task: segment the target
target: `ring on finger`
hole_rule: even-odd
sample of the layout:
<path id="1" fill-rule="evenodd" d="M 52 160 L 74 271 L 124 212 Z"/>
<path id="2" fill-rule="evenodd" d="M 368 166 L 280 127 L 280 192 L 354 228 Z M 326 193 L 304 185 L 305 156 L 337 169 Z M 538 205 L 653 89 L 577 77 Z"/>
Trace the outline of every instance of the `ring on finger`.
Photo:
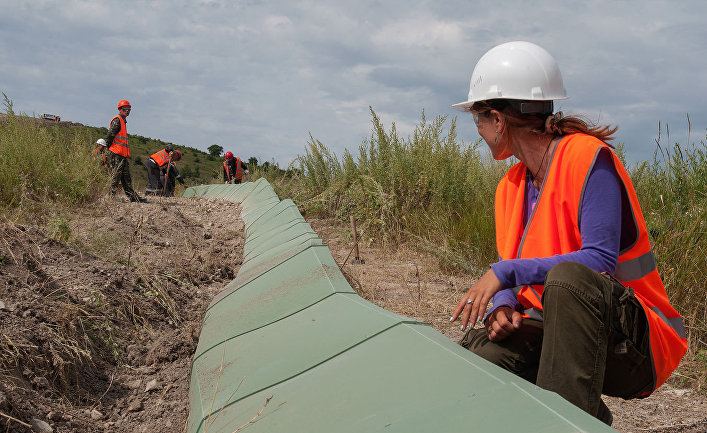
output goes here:
<path id="1" fill-rule="evenodd" d="M 467 299 L 466 304 L 466 305 L 470 305 L 473 304 L 473 300 L 471 299 Z"/>

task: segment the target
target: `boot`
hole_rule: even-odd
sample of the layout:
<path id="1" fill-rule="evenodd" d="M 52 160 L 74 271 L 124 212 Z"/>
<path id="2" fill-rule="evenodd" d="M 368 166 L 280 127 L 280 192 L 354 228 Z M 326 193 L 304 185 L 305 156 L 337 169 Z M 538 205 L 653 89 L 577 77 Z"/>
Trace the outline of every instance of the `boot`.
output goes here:
<path id="1" fill-rule="evenodd" d="M 613 416 L 610 410 L 604 402 L 600 399 L 600 404 L 598 412 L 596 417 L 601 421 L 607 425 L 611 426 L 613 422 Z"/>

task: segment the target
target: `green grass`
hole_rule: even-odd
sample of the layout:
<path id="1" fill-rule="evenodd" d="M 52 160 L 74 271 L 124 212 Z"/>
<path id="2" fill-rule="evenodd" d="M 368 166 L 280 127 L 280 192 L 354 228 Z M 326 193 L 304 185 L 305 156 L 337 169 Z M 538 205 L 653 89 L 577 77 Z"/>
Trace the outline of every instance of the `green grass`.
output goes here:
<path id="1" fill-rule="evenodd" d="M 686 145 L 678 143 L 664 144 L 659 137 L 656 141 L 656 148 L 652 160 L 641 163 L 629 170 L 638 194 L 646 223 L 653 233 L 652 244 L 657 257 L 659 271 L 672 303 L 685 319 L 691 355 L 704 354 L 707 347 L 707 152 L 705 141 L 691 142 Z M 703 361 L 696 374 L 701 376 L 703 382 L 707 382 L 707 365 Z"/>
<path id="2" fill-rule="evenodd" d="M 144 164 L 151 155 L 171 144 L 175 150 L 179 150 L 182 154 L 182 159 L 175 164 L 188 185 L 209 184 L 220 178 L 222 168 L 221 164 L 222 158 L 213 156 L 207 153 L 194 148 L 138 135 L 128 133 L 131 152 L 131 172 L 134 188 L 140 192 L 144 190 L 147 183 L 147 176 Z M 107 131 L 107 127 L 86 126 L 85 128 L 91 138 L 88 142 L 93 150 L 95 141 L 100 138 L 105 138 Z M 107 119 L 107 123 L 111 120 Z"/>
<path id="3" fill-rule="evenodd" d="M 448 121 L 443 115 L 428 122 L 423 111 L 421 120 L 410 137 L 400 138 L 394 123 L 387 131 L 371 108 L 373 127 L 372 135 L 359 146 L 357 158 L 346 150 L 341 160 L 321 142 L 311 137 L 304 155 L 298 159 L 299 169 L 286 176 L 272 176 L 271 181 L 280 195 L 292 197 L 305 213 L 338 218 L 345 222 L 353 214 L 366 236 L 384 244 L 412 243 L 438 256 L 444 268 L 457 272 L 479 271 L 496 259 L 492 205 L 496 185 L 511 163 L 495 161 L 482 155 L 479 149 L 480 143 L 462 144 L 457 141 L 455 120 Z"/>
<path id="4" fill-rule="evenodd" d="M 93 159 L 85 144 L 91 140 L 86 130 L 71 131 L 64 128 L 50 128 L 38 126 L 34 119 L 15 114 L 10 100 L 3 94 L 5 107 L 7 114 L 5 120 L 0 122 L 0 207 L 5 215 L 31 215 L 38 216 L 40 220 L 59 213 L 64 209 L 82 205 L 94 201 L 103 194 L 107 185 L 107 179 Z"/>

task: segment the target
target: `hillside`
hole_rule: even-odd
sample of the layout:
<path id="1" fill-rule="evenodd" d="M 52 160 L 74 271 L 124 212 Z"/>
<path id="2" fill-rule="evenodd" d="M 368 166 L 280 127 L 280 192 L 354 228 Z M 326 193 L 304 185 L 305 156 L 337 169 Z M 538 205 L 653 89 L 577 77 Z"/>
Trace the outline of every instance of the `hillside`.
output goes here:
<path id="1" fill-rule="evenodd" d="M 218 180 L 221 174 L 221 158 L 192 147 L 128 133 L 131 152 L 131 172 L 135 189 L 142 194 L 147 183 L 146 172 L 143 164 L 152 154 L 164 148 L 167 144 L 171 144 L 174 148 L 182 152 L 182 160 L 176 163 L 180 173 L 188 185 L 211 183 L 214 179 Z M 88 151 L 94 151 L 95 141 L 106 136 L 107 132 L 107 127 L 88 126 L 78 122 L 64 121 L 57 122 L 34 118 L 37 124 L 47 127 L 57 127 L 61 129 L 71 128 L 81 129 L 89 138 L 86 144 Z M 8 115 L 0 113 L 0 121 Z M 240 156 L 246 161 L 246 157 Z"/>

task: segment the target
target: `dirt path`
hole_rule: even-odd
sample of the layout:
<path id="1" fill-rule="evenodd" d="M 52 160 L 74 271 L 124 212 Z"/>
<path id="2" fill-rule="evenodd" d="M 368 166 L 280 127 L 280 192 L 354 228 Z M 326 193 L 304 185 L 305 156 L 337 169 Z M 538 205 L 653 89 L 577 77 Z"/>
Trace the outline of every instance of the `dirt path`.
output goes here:
<path id="1" fill-rule="evenodd" d="M 56 432 L 183 432 L 188 412 L 188 390 L 191 358 L 199 335 L 201 316 L 215 293 L 234 278 L 242 261 L 243 229 L 238 207 L 228 202 L 186 198 L 154 199 L 145 205 L 108 200 L 74 218 L 70 224 L 54 221 L 50 236 L 33 228 L 0 222 L 0 429 L 11 432 L 30 431 L 20 423 L 35 422 Z M 356 290 L 365 298 L 389 310 L 431 323 L 435 328 L 455 341 L 462 335 L 457 326 L 448 323 L 449 309 L 473 280 L 473 276 L 450 276 L 438 271 L 433 259 L 413 251 L 403 250 L 391 253 L 369 245 L 363 238 L 360 252 L 365 264 L 347 264 L 342 268 Z M 614 427 L 623 432 L 707 432 L 706 400 L 690 391 L 665 386 L 653 396 L 641 401 L 609 400 L 615 419 Z M 330 221 L 310 220 L 311 224 L 329 246 L 336 261 L 342 263 L 351 250 L 350 233 L 347 226 L 337 226 Z"/>

